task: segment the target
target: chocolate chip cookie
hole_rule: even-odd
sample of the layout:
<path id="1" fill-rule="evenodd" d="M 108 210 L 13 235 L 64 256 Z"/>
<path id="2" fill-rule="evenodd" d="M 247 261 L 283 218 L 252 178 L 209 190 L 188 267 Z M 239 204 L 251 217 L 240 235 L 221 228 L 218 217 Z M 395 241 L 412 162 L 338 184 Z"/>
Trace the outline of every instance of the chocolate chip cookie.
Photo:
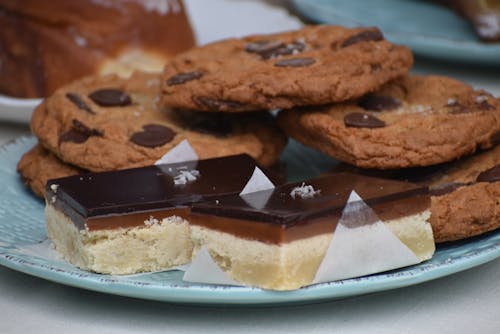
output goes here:
<path id="1" fill-rule="evenodd" d="M 452 241 L 479 235 L 500 228 L 500 144 L 494 148 L 453 162 L 433 166 L 398 170 L 370 170 L 358 168 L 347 164 L 340 164 L 332 172 L 350 172 L 373 176 L 402 180 L 406 180 L 430 187 L 431 195 L 431 215 L 430 222 L 432 226 L 436 242 Z"/>
<path id="2" fill-rule="evenodd" d="M 129 79 L 123 79 L 113 76 L 85 78 L 63 87 L 36 109 L 31 120 L 31 127 L 41 144 L 64 161 L 90 171 L 104 171 L 150 165 L 186 138 L 201 159 L 243 153 L 247 153 L 264 166 L 269 166 L 277 160 L 286 143 L 286 136 L 275 126 L 273 117 L 268 113 L 245 115 L 214 115 L 166 108 L 161 109 L 156 105 L 159 91 L 159 78 L 152 74 L 136 73 Z"/>
<path id="3" fill-rule="evenodd" d="M 441 172 L 439 177 L 434 177 L 430 184 L 433 195 L 431 199 L 431 223 L 437 242 L 452 241 L 474 236 L 500 228 L 500 146 L 496 146 L 496 148 L 456 163 L 448 169 L 446 173 Z"/>
<path id="4" fill-rule="evenodd" d="M 376 92 L 346 103 L 327 106 L 287 110 L 279 114 L 278 122 L 288 135 L 331 156 L 359 167 L 385 169 L 433 165 L 449 161 L 474 152 L 479 147 L 484 149 L 492 146 L 494 139 L 500 132 L 500 100 L 483 91 L 475 91 L 470 86 L 450 78 L 438 76 L 410 76 L 387 84 Z"/>
<path id="5" fill-rule="evenodd" d="M 17 165 L 17 169 L 22 178 L 24 183 L 39 197 L 44 197 L 46 183 L 49 179 L 58 178 L 79 174 L 84 172 L 84 171 L 76 167 L 64 163 L 54 155 L 38 144 L 23 155 Z"/>
<path id="6" fill-rule="evenodd" d="M 166 64 L 162 79 L 162 104 L 170 106 L 197 110 L 234 112 L 266 109 L 287 108 L 303 105 L 314 105 L 345 101 L 375 90 L 388 81 L 407 73 L 413 62 L 412 54 L 408 48 L 389 43 L 377 28 L 360 28 L 350 29 L 338 26 L 319 25 L 306 27 L 300 30 L 269 35 L 260 35 L 237 39 L 229 39 L 193 49 L 176 57 Z"/>

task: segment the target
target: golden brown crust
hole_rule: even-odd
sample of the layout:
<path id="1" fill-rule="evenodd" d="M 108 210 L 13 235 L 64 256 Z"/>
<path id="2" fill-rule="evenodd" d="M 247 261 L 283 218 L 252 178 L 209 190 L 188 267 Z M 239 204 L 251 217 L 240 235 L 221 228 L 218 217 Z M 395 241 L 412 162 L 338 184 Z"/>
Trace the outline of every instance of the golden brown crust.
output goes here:
<path id="1" fill-rule="evenodd" d="M 359 167 L 368 168 L 388 169 L 432 165 L 450 161 L 474 152 L 478 148 L 489 148 L 492 144 L 492 139 L 500 130 L 500 101 L 485 92 L 474 91 L 471 87 L 450 78 L 434 76 L 421 77 L 412 76 L 387 85 L 373 95 L 388 96 L 398 99 L 402 105 L 394 110 L 368 111 L 358 105 L 359 101 L 325 107 L 312 107 L 307 110 L 287 110 L 279 114 L 278 122 L 288 135 L 331 156 Z M 354 112 L 371 115 L 384 122 L 385 126 L 376 128 L 349 127 L 344 122 L 344 117 Z"/>
<path id="2" fill-rule="evenodd" d="M 169 109 L 160 110 L 156 105 L 159 84 L 157 75 L 136 73 L 129 79 L 120 79 L 115 76 L 108 76 L 99 78 L 89 77 L 63 87 L 36 109 L 31 120 L 31 127 L 41 144 L 66 162 L 94 172 L 145 166 L 153 163 L 186 138 L 201 159 L 243 153 L 247 153 L 265 166 L 271 165 L 278 160 L 280 154 L 286 143 L 286 138 L 267 114 L 248 115 L 243 119 L 237 115 L 225 115 L 234 117 L 227 121 L 229 130 L 221 135 L 191 127 L 200 116 L 195 112 L 188 113 L 183 122 L 180 113 Z M 164 144 L 153 147 L 147 147 L 136 144 L 131 139 L 134 134 L 143 131 L 144 125 L 155 124 L 169 128 L 174 134 L 173 138 Z M 132 104 L 125 106 L 104 107 L 96 104 L 89 98 L 89 94 L 101 88 L 115 88 L 126 92 L 131 98 Z M 75 120 L 83 124 L 96 133 L 80 143 L 61 140 L 65 133 L 74 127 Z M 79 108 L 67 98 L 67 93 L 75 93 L 91 108 L 92 113 Z M 203 112 L 202 117 L 210 116 Z"/>
<path id="3" fill-rule="evenodd" d="M 48 1 L 26 0 L 21 1 L 9 0 L 0 0 L 0 63 L 0 94 L 20 97 L 35 97 L 48 96 L 58 87 L 80 77 L 93 74 L 116 73 L 127 75 L 134 69 L 161 71 L 166 60 L 178 53 L 186 50 L 194 45 L 194 38 L 181 1 L 174 0 L 168 2 L 169 6 L 165 8 L 149 8 L 140 1 L 114 1 L 62 0 Z"/>
<path id="4" fill-rule="evenodd" d="M 483 182 L 472 185 L 462 187 L 448 194 L 441 196 L 433 196 L 431 202 L 431 217 L 430 221 L 432 226 L 436 242 L 453 241 L 479 235 L 496 229 L 500 227 L 500 182 L 487 183 Z"/>
<path id="5" fill-rule="evenodd" d="M 251 36 L 241 39 L 229 39 L 193 49 L 177 56 L 165 65 L 162 82 L 162 103 L 169 106 L 209 111 L 225 111 L 230 112 L 266 109 L 287 108 L 302 105 L 315 105 L 348 100 L 375 90 L 385 83 L 407 73 L 412 65 L 413 59 L 408 48 L 389 43 L 376 28 L 360 28 L 350 29 L 338 26 L 319 25 L 306 27 L 300 30 L 268 35 Z M 179 80 L 179 75 L 192 74 L 190 80 Z M 267 47 L 262 47 L 262 43 L 268 43 Z"/>
<path id="6" fill-rule="evenodd" d="M 78 174 L 82 172 L 82 170 L 67 164 L 65 164 L 54 155 L 42 147 L 42 146 L 38 144 L 23 155 L 17 165 L 17 170 L 26 185 L 31 188 L 34 194 L 43 198 L 45 193 L 45 185 L 49 179 L 59 178 Z"/>
<path id="7" fill-rule="evenodd" d="M 432 187 L 442 186 L 448 183 L 462 183 L 467 184 L 475 182 L 478 176 L 483 172 L 500 164 L 500 144 L 491 149 L 480 152 L 476 154 L 462 159 L 453 163 L 442 172 L 438 172 L 435 176 L 430 179 L 427 184 Z"/>
<path id="8" fill-rule="evenodd" d="M 459 183 L 470 184 L 459 188 L 452 192 L 441 196 L 432 196 L 431 201 L 431 220 L 436 242 L 451 241 L 479 235 L 500 228 L 500 182 L 487 183 L 483 182 L 473 184 L 481 173 L 500 164 L 500 144 L 495 148 L 459 161 L 446 170 L 430 180 L 429 185 L 433 187 L 440 186 L 450 183 Z"/>

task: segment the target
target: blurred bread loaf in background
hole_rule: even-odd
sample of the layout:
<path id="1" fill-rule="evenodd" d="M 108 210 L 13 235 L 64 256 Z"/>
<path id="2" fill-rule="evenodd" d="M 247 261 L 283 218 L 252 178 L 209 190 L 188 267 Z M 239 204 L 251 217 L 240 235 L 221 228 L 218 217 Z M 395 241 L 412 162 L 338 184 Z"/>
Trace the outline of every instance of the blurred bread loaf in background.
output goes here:
<path id="1" fill-rule="evenodd" d="M 178 0 L 19 0 L 0 0 L 0 94 L 18 97 L 41 97 L 50 95 L 56 88 L 84 75 L 116 73 L 122 76 L 128 76 L 135 70 L 160 71 L 168 58 L 193 46 L 195 41 L 182 1 Z"/>

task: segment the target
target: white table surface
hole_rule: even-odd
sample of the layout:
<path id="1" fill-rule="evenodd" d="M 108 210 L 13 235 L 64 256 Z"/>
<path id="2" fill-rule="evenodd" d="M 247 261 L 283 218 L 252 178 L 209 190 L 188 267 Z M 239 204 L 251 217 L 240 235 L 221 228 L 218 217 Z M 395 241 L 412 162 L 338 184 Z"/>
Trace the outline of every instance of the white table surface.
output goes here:
<path id="1" fill-rule="evenodd" d="M 405 288 L 332 302 L 305 306 L 265 308 L 249 308 L 193 307 L 141 300 L 98 293 L 57 284 L 0 267 L 0 333 L 70 333 L 74 334 L 85 333 L 273 333 L 385 333 L 442 333 L 459 334 L 463 333 L 492 334 L 500 333 L 500 258 L 491 262 L 469 270 L 429 282 Z M 445 64 L 417 58 L 414 72 L 446 74 L 464 80 L 477 87 L 486 89 L 500 97 L 500 68 L 473 68 L 457 64 Z M 29 132 L 27 124 L 4 123 L 0 122 L 0 144 Z"/>

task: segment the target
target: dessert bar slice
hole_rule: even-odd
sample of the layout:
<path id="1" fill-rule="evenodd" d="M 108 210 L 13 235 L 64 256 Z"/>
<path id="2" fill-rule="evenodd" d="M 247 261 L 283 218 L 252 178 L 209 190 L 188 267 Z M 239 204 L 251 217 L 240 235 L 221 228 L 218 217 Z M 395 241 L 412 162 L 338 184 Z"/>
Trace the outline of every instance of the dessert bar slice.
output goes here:
<path id="1" fill-rule="evenodd" d="M 415 263 L 431 258 L 435 248 L 431 228 L 428 222 L 430 201 L 427 188 L 404 182 L 386 180 L 347 173 L 318 177 L 305 183 L 293 183 L 279 186 L 272 190 L 256 192 L 244 196 L 230 195 L 193 203 L 190 217 L 191 233 L 196 253 L 205 247 L 214 260 L 231 279 L 248 285 L 277 290 L 290 290 L 314 283 L 316 273 L 326 253 L 341 218 L 344 229 L 353 229 L 370 226 L 377 222 L 388 228 L 399 240 L 402 247 L 414 253 Z M 343 213 L 353 189 L 363 200 L 351 204 L 350 213 L 347 219 Z M 364 201 L 367 205 L 356 206 Z M 359 211 L 351 210 L 359 207 Z M 378 222 L 377 216 L 383 223 Z M 337 254 L 341 257 L 346 254 Z"/>
<path id="2" fill-rule="evenodd" d="M 257 163 L 247 155 L 234 156 L 108 172 L 83 174 L 49 181 L 46 188 L 46 215 L 48 235 L 54 243 L 57 250 L 64 255 L 65 259 L 81 268 L 99 273 L 122 274 L 162 270 L 189 262 L 191 258 L 192 245 L 189 234 L 189 226 L 186 220 L 189 210 L 189 204 L 216 195 L 239 193 L 250 179 Z"/>

